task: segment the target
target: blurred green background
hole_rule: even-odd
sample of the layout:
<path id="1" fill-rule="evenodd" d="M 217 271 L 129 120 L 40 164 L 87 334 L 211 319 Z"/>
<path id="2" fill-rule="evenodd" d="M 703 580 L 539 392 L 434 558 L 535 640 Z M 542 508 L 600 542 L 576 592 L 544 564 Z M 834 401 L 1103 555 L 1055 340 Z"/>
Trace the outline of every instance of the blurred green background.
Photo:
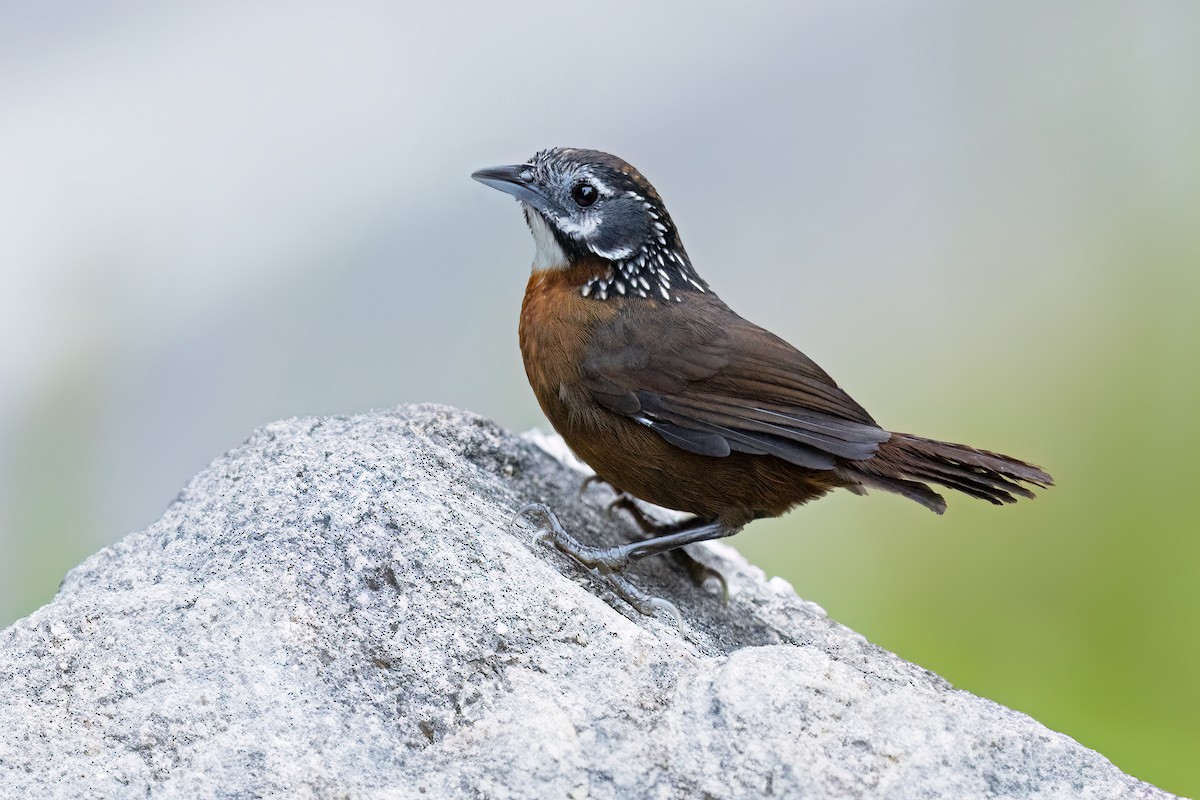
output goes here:
<path id="1" fill-rule="evenodd" d="M 733 541 L 750 558 L 880 645 L 1098 749 L 1126 771 L 1179 794 L 1200 794 L 1200 530 L 1194 500 L 1200 430 L 1200 7 L 1194 2 L 778 2 L 721 10 L 688 3 L 592 5 L 529 3 L 419 9 L 385 2 L 159 4 L 0 3 L 0 591 L 0 626 L 48 602 L 64 572 L 95 550 L 153 522 L 190 476 L 257 426 L 291 414 L 350 413 L 412 401 L 442 401 L 481 412 L 518 431 L 544 423 L 523 378 L 514 328 L 532 246 L 515 206 L 469 180 L 473 168 L 520 160 L 549 145 L 597 146 L 633 161 L 661 191 L 699 270 L 736 310 L 788 338 L 824 366 L 887 427 L 1001 450 L 1046 466 L 1059 484 L 1035 501 L 999 509 L 956 497 L 943 519 L 892 496 L 835 496 L 778 520 L 757 523 Z"/>

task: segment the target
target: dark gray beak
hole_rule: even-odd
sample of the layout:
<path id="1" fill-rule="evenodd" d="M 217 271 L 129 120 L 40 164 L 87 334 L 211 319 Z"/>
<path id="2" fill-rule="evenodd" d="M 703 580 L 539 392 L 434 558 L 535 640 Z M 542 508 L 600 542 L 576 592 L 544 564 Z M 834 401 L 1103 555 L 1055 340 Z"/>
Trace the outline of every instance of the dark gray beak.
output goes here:
<path id="1" fill-rule="evenodd" d="M 508 165 L 481 169 L 473 173 L 471 177 L 483 184 L 511 195 L 530 204 L 540 211 L 549 211 L 550 202 L 535 181 L 531 168 L 527 165 Z"/>

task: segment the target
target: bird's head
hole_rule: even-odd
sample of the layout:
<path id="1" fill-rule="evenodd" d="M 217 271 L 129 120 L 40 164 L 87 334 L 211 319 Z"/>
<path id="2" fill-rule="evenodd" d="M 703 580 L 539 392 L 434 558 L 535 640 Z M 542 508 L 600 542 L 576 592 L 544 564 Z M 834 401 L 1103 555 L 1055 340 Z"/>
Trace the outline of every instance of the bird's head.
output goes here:
<path id="1" fill-rule="evenodd" d="M 611 265 L 608 274 L 590 282 L 585 294 L 659 296 L 665 298 L 677 289 L 706 291 L 707 287 L 691 267 L 675 227 L 654 187 L 633 166 L 615 156 L 592 149 L 555 148 L 541 151 L 524 164 L 481 169 L 472 174 L 473 179 L 518 198 L 536 243 L 534 269 L 567 268 L 584 260 L 597 258 Z"/>

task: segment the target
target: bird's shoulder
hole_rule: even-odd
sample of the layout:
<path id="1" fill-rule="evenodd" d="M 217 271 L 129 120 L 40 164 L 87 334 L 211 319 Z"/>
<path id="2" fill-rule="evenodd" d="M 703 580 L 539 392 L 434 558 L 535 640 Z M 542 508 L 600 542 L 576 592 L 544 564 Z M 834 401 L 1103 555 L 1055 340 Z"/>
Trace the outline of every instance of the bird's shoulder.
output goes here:
<path id="1" fill-rule="evenodd" d="M 807 467 L 830 468 L 834 457 L 857 459 L 870 457 L 888 434 L 816 363 L 780 337 L 738 315 L 711 292 L 687 292 L 677 301 L 647 305 L 632 301 L 620 302 L 618 312 L 593 330 L 587 346 L 582 349 L 581 372 L 595 403 L 648 425 L 679 446 L 708 455 L 721 455 L 730 451 L 773 454 Z"/>
<path id="2" fill-rule="evenodd" d="M 595 328 L 584 356 L 585 371 L 631 388 L 678 392 L 688 389 L 783 404 L 792 402 L 871 425 L 875 423 L 866 411 L 838 386 L 835 380 L 813 360 L 784 339 L 735 313 L 713 292 L 687 292 L 676 302 L 617 301 L 612 315 Z"/>

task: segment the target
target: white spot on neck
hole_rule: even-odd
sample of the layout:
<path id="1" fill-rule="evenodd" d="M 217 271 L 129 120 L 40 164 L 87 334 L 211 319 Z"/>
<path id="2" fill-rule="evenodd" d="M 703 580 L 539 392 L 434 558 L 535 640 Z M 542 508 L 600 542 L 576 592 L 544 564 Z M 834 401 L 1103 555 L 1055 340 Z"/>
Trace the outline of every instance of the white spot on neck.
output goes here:
<path id="1" fill-rule="evenodd" d="M 599 257 L 613 261 L 619 261 L 627 258 L 633 254 L 633 250 L 626 248 L 616 248 L 609 250 L 605 250 L 592 243 L 586 242 L 588 248 Z"/>
<path id="2" fill-rule="evenodd" d="M 565 218 L 556 220 L 559 230 L 577 240 L 584 240 L 593 235 L 602 223 L 602 217 L 594 214 L 588 214 L 578 221 Z"/>
<path id="3" fill-rule="evenodd" d="M 522 201 L 523 210 L 535 242 L 536 249 L 532 266 L 534 270 L 551 269 L 564 269 L 569 266 L 567 256 L 558 242 L 550 226 L 540 213 Z"/>

